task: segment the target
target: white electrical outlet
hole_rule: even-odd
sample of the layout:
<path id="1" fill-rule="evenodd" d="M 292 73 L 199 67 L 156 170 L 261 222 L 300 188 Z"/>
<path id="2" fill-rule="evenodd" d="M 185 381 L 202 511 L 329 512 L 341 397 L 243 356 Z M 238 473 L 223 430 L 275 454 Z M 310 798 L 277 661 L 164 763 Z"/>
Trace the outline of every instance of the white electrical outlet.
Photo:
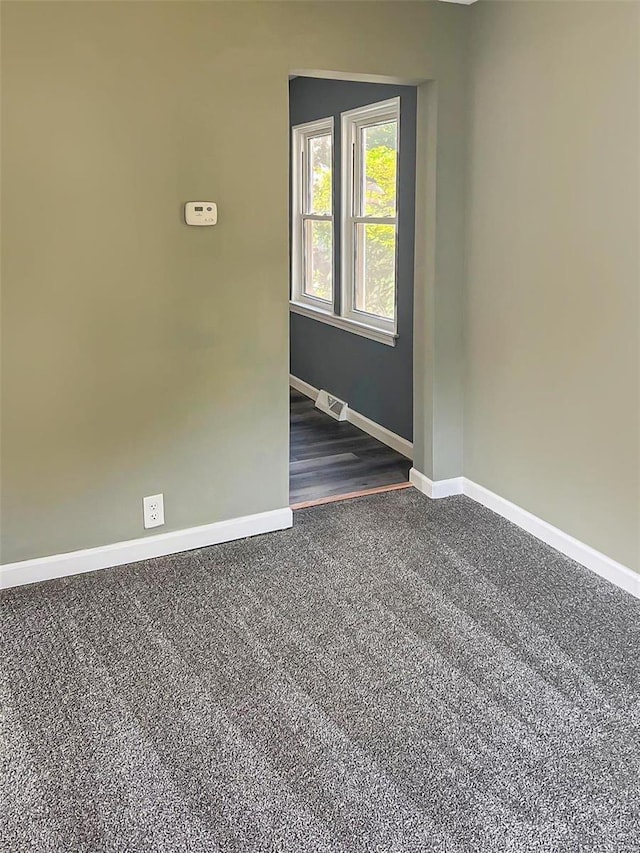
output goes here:
<path id="1" fill-rule="evenodd" d="M 143 498 L 143 506 L 144 528 L 148 529 L 164 525 L 165 521 L 164 516 L 164 504 L 163 493 Z"/>

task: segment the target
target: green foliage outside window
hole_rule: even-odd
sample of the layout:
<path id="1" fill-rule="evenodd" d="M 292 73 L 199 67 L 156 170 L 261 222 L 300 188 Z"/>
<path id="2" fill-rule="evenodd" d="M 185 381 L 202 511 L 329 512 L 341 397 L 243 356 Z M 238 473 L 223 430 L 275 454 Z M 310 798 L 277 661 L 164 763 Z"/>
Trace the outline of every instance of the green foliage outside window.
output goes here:
<path id="1" fill-rule="evenodd" d="M 395 226 L 386 224 L 368 224 L 361 226 L 358 243 L 366 266 L 362 289 L 355 294 L 356 309 L 393 319 L 395 300 Z M 364 143 L 364 215 L 374 217 L 394 217 L 396 213 L 397 128 L 395 121 L 367 128 Z M 313 253 L 313 293 L 321 298 L 332 299 L 331 287 L 333 258 L 331 228 L 315 229 Z M 315 211 L 329 212 L 332 208 L 332 178 L 330 141 L 326 137 L 324 156 L 315 158 L 313 174 L 313 206 Z"/>

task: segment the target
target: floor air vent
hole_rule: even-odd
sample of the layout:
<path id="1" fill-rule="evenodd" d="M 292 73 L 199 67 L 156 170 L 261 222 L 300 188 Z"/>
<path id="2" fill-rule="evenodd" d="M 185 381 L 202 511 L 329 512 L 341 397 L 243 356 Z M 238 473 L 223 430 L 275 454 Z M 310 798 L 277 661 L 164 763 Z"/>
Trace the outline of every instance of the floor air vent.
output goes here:
<path id="1" fill-rule="evenodd" d="M 347 403 L 337 398 L 322 389 L 318 394 L 315 405 L 319 409 L 339 421 L 346 421 L 348 407 Z"/>

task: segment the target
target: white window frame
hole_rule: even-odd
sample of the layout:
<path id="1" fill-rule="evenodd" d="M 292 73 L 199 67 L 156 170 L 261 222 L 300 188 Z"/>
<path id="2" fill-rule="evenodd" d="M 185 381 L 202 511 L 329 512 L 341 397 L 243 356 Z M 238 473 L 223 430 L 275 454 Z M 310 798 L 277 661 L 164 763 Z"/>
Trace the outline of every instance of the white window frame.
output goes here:
<path id="1" fill-rule="evenodd" d="M 355 167 L 360 165 L 354 158 L 354 144 L 360 128 L 390 120 L 397 120 L 398 158 L 400 149 L 400 97 L 341 113 L 342 166 L 340 195 L 341 203 L 340 313 L 336 312 L 337 297 L 335 275 L 335 261 L 336 241 L 334 215 L 318 215 L 305 213 L 305 195 L 308 185 L 306 169 L 306 152 L 308 139 L 330 132 L 332 140 L 332 152 L 335 152 L 334 122 L 332 116 L 292 127 L 291 159 L 292 193 L 291 219 L 291 290 L 290 311 L 390 346 L 395 346 L 397 336 L 397 265 L 398 235 L 397 222 L 400 187 L 396 186 L 396 216 L 391 218 L 355 217 Z M 356 221 L 380 224 L 394 224 L 396 228 L 396 283 L 393 320 L 356 310 L 353 301 L 355 278 L 355 249 L 353 236 Z M 304 223 L 306 219 L 329 220 L 333 225 L 333 237 L 332 302 L 312 296 L 304 292 Z"/>
<path id="2" fill-rule="evenodd" d="M 291 242 L 292 262 L 291 277 L 292 283 L 291 306 L 304 307 L 308 310 L 321 315 L 333 315 L 336 295 L 335 268 L 335 236 L 333 202 L 333 163 L 332 167 L 332 212 L 328 215 L 307 213 L 308 172 L 307 151 L 308 140 L 323 135 L 331 134 L 332 158 L 334 150 L 334 127 L 333 116 L 297 126 L 292 129 L 291 157 L 292 187 L 292 238 Z M 304 287 L 305 264 L 304 251 L 304 229 L 306 220 L 329 221 L 332 225 L 332 300 L 325 300 L 306 293 Z"/>
<path id="3" fill-rule="evenodd" d="M 362 159 L 362 149 L 359 143 L 361 131 L 366 127 L 391 121 L 397 121 L 397 150 L 400 151 L 400 97 L 390 99 L 346 112 L 341 114 L 342 166 L 341 288 L 341 314 L 345 320 L 366 324 L 393 338 L 397 337 L 397 272 L 399 187 L 398 182 L 399 167 L 396 172 L 396 209 L 394 217 L 374 217 L 361 215 Z M 373 224 L 386 224 L 395 226 L 395 254 L 394 318 L 390 320 L 355 308 L 356 258 L 355 231 L 358 223 Z"/>

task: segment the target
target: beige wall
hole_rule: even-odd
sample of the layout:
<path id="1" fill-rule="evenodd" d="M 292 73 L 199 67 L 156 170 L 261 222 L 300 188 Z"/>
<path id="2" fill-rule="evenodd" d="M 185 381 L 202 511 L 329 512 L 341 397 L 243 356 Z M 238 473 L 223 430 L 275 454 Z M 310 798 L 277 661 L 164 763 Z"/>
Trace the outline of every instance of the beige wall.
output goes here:
<path id="1" fill-rule="evenodd" d="M 446 4 L 363 3 L 3 2 L 2 7 L 2 417 L 2 562 L 6 562 L 141 537 L 141 497 L 163 491 L 168 531 L 288 505 L 288 391 L 287 80 L 291 69 L 312 69 L 390 75 L 402 81 L 433 80 L 420 94 L 422 199 L 419 229 L 418 298 L 432 306 L 443 301 L 450 315 L 436 338 L 432 318 L 416 331 L 421 344 L 415 371 L 422 403 L 416 414 L 417 465 L 428 473 L 461 473 L 462 358 L 451 342 L 460 335 L 465 111 L 467 9 Z M 182 224 L 181 203 L 204 196 L 219 202 L 219 225 L 214 229 L 190 229 Z M 434 447 L 436 426 L 443 437 Z"/>
<path id="2" fill-rule="evenodd" d="M 496 3 L 483 1 L 471 8 L 471 103 L 468 226 L 467 384 L 465 401 L 464 474 L 632 568 L 640 569 L 638 296 L 639 180 L 639 6 L 634 3 Z"/>
<path id="3" fill-rule="evenodd" d="M 437 479 L 464 473 L 471 478 L 632 567 L 640 568 L 638 477 L 638 6 L 632 3 L 481 3 L 468 8 L 442 3 L 204 3 L 200 2 L 2 3 L 2 562 L 141 537 L 141 497 L 161 490 L 165 494 L 168 531 L 287 505 L 287 307 L 287 80 L 289 71 L 313 69 L 434 81 L 420 88 L 416 306 L 416 468 Z M 181 221 L 181 202 L 204 194 L 220 204 L 220 224 L 213 230 L 187 228 Z"/>

